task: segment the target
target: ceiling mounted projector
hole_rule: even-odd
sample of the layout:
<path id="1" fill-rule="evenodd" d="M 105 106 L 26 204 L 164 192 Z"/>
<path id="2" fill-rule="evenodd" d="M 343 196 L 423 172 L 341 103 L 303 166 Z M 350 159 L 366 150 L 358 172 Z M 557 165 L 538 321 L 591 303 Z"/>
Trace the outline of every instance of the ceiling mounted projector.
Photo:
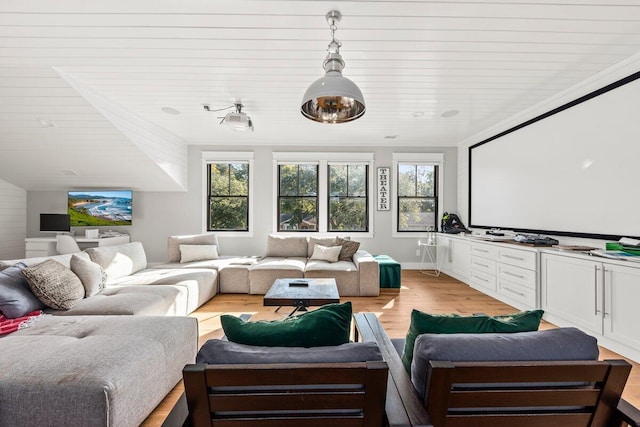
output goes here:
<path id="1" fill-rule="evenodd" d="M 254 131 L 253 123 L 251 119 L 247 114 L 242 112 L 242 105 L 239 101 L 232 106 L 220 109 L 214 110 L 210 109 L 209 105 L 204 105 L 204 109 L 207 111 L 212 112 L 220 111 L 231 108 L 235 108 L 236 111 L 227 113 L 224 117 L 218 117 L 222 119 L 220 123 L 225 125 L 237 131 Z"/>

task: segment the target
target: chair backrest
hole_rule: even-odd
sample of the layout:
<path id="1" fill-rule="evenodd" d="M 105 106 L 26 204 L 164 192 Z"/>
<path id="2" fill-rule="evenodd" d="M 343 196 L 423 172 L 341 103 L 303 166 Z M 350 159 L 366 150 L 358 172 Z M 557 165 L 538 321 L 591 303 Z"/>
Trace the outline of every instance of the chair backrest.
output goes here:
<path id="1" fill-rule="evenodd" d="M 73 236 L 60 234 L 56 236 L 56 250 L 60 255 L 67 254 L 76 253 L 81 251 L 80 247 L 76 241 Z"/>
<path id="2" fill-rule="evenodd" d="M 194 427 L 227 426 L 269 426 L 288 427 L 341 425 L 339 426 L 382 427 L 385 423 L 384 413 L 388 368 L 385 361 L 340 363 L 214 365 L 194 364 L 185 366 L 183 373 L 184 384 L 190 418 Z"/>
<path id="3" fill-rule="evenodd" d="M 448 426 L 503 427 L 509 426 L 528 427 L 548 427 L 552 426 L 585 427 L 610 426 L 631 368 L 630 364 L 623 360 L 605 361 L 525 362 L 461 362 L 431 361 L 431 371 L 425 405 L 434 427 Z"/>

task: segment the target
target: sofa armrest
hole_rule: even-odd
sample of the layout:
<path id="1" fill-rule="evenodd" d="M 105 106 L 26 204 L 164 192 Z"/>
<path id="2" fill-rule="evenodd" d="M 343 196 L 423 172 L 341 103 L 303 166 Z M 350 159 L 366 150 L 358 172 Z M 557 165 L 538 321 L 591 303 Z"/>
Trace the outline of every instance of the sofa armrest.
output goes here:
<path id="1" fill-rule="evenodd" d="M 367 250 L 359 249 L 353 256 L 353 262 L 358 270 L 358 275 L 360 296 L 378 296 L 380 291 L 379 278 L 379 267 L 378 263 L 373 256 L 366 251 Z"/>

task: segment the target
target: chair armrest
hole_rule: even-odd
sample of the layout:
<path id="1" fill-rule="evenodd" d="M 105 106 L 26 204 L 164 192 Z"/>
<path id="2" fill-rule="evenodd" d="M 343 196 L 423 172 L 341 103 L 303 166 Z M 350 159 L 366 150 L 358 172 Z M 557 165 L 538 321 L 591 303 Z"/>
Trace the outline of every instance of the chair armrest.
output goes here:
<path id="1" fill-rule="evenodd" d="M 354 264 L 358 270 L 358 275 L 360 296 L 378 296 L 380 291 L 379 267 L 378 263 L 372 255 L 365 250 L 361 249 L 354 254 L 352 259 Z"/>
<path id="2" fill-rule="evenodd" d="M 632 427 L 640 427 L 640 410 L 632 405 L 624 399 L 621 399 L 618 405 L 616 413 L 616 417 L 621 421 L 627 424 Z"/>
<path id="3" fill-rule="evenodd" d="M 389 369 L 388 376 L 385 409 L 388 427 L 432 427 L 433 425 L 406 371 L 396 350 L 374 313 L 356 313 L 354 317 L 356 329 L 356 341 L 369 342 L 376 342 Z"/>
<path id="4" fill-rule="evenodd" d="M 161 427 L 188 427 L 192 426 L 191 420 L 190 420 L 188 407 L 186 397 L 184 392 L 183 392 L 163 423 Z"/>

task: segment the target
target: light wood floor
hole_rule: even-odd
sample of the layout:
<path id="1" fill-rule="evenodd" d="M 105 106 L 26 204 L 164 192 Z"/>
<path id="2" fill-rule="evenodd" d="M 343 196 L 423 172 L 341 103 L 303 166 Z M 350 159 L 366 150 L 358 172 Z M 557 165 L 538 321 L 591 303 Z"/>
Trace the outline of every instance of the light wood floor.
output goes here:
<path id="1" fill-rule="evenodd" d="M 402 270 L 402 289 L 385 290 L 377 297 L 354 297 L 342 298 L 352 302 L 354 312 L 375 312 L 391 338 L 401 338 L 405 336 L 409 325 L 411 311 L 413 308 L 435 314 L 455 313 L 465 315 L 481 312 L 492 315 L 510 313 L 518 310 L 512 307 L 485 295 L 454 279 L 443 274 L 436 278 L 413 270 Z M 191 315 L 199 320 L 200 345 L 210 338 L 221 338 L 222 332 L 219 318 L 221 314 L 233 314 L 252 313 L 252 319 L 266 320 L 284 318 L 290 312 L 285 307 L 276 314 L 272 307 L 263 307 L 261 295 L 231 294 L 221 294 L 212 299 Z M 142 425 L 146 427 L 160 426 L 182 392 L 181 382 L 169 394 Z M 636 406 L 640 406 L 640 365 L 632 362 L 634 366 L 625 390 L 623 397 Z M 622 357 L 601 347 L 600 356 L 603 360 Z M 541 329 L 553 328 L 553 325 L 543 321 Z"/>

